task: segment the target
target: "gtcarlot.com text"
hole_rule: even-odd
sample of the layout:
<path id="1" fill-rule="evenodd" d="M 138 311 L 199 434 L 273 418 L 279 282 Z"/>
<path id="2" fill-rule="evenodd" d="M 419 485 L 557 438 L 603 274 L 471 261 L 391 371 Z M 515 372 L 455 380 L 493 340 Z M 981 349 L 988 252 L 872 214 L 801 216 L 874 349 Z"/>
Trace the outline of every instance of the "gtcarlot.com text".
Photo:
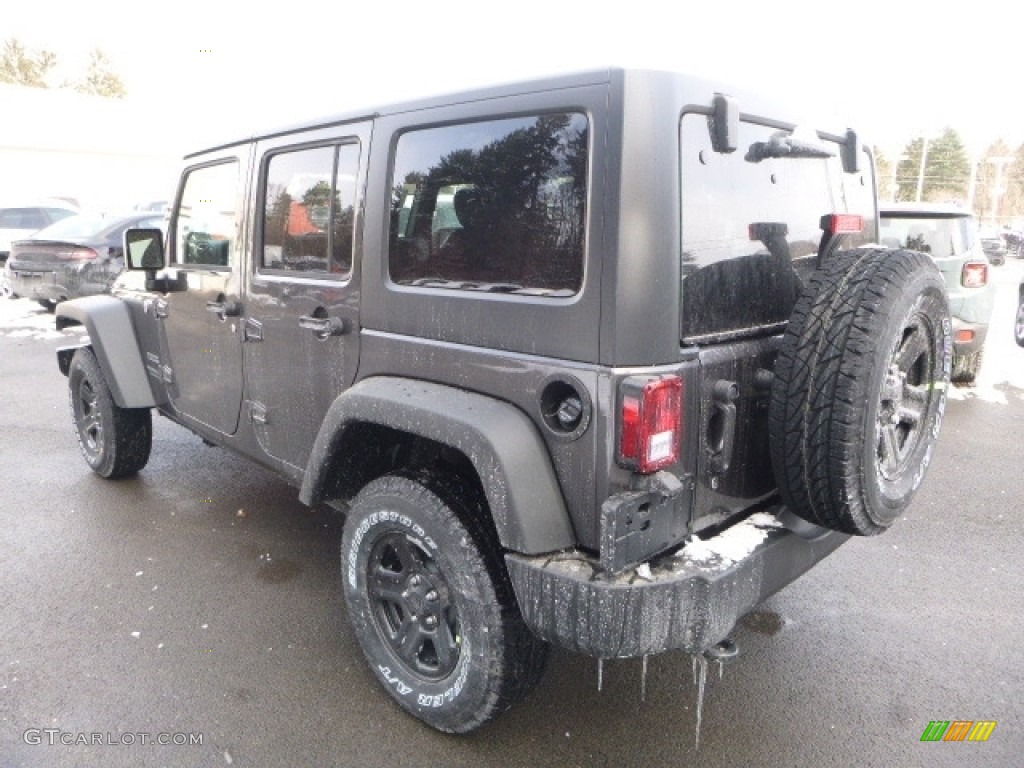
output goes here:
<path id="1" fill-rule="evenodd" d="M 52 728 L 30 728 L 25 730 L 22 737 L 25 744 L 31 745 L 68 746 L 123 746 L 146 745 L 171 746 L 201 746 L 203 742 L 203 733 L 163 732 L 158 733 L 146 732 L 127 732 L 123 733 L 101 732 L 75 732 Z"/>

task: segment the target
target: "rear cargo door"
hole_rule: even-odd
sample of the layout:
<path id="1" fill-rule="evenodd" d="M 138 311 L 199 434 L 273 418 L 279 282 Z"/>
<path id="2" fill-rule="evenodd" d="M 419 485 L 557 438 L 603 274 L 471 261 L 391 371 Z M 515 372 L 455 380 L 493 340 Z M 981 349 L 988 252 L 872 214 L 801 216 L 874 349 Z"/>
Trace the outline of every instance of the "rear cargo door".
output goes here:
<path id="1" fill-rule="evenodd" d="M 694 512 L 697 528 L 745 509 L 776 490 L 768 449 L 768 412 L 773 364 L 778 343 L 808 274 L 816 267 L 821 217 L 831 213 L 856 213 L 864 217 L 865 231 L 843 243 L 846 248 L 875 240 L 876 220 L 871 158 L 865 154 L 857 171 L 844 170 L 842 138 L 811 130 L 781 127 L 779 121 L 759 120 L 746 114 L 739 123 L 735 150 L 723 151 L 713 145 L 707 114 L 695 112 L 683 115 L 681 129 L 682 262 L 680 339 L 683 346 L 699 349 L 700 379 L 699 479 Z"/>

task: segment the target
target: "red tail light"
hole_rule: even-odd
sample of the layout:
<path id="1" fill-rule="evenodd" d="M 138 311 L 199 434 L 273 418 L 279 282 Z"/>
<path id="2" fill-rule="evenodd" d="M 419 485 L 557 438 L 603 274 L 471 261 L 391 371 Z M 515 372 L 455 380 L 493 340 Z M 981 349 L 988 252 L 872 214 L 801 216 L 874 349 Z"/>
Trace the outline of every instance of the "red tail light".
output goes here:
<path id="1" fill-rule="evenodd" d="M 983 262 L 968 262 L 963 265 L 962 272 L 961 282 L 964 287 L 973 288 L 979 288 L 987 285 L 988 279 L 988 264 Z"/>
<path id="2" fill-rule="evenodd" d="M 822 217 L 820 224 L 820 228 L 835 235 L 842 234 L 854 234 L 862 232 L 864 227 L 863 222 L 863 216 L 856 214 L 846 214 L 834 213 Z"/>
<path id="3" fill-rule="evenodd" d="M 61 251 L 56 254 L 58 259 L 62 261 L 73 261 L 95 259 L 98 255 L 96 251 L 90 248 L 76 248 L 66 251 Z"/>
<path id="4" fill-rule="evenodd" d="M 682 420 L 683 382 L 677 375 L 657 378 L 630 377 L 623 381 L 620 389 L 621 399 L 619 462 L 622 466 L 644 474 L 654 472 L 678 461 L 681 441 Z"/>

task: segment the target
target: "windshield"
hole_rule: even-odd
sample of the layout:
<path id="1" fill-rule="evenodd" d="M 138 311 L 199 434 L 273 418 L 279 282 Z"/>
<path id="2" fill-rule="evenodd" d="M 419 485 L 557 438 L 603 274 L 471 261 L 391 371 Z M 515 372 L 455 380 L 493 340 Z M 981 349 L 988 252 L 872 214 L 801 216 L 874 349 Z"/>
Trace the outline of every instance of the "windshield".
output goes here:
<path id="1" fill-rule="evenodd" d="M 883 214 L 880 223 L 880 242 L 885 246 L 919 251 L 930 254 L 935 258 L 950 258 L 964 255 L 974 244 L 974 231 L 971 218 L 967 216 L 944 217 L 912 215 L 900 215 L 899 217 Z"/>

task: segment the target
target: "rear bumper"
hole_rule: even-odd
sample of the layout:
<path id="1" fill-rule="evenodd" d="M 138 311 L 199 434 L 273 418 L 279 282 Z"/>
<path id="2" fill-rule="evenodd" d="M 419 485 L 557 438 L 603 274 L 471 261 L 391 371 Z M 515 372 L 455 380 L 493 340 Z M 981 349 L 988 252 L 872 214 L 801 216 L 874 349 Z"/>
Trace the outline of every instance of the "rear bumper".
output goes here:
<path id="1" fill-rule="evenodd" d="M 952 322 L 954 345 L 955 352 L 959 354 L 967 354 L 975 352 L 983 348 L 989 327 L 988 323 L 971 323 L 954 316 Z M 963 333 L 971 332 L 970 340 L 962 341 L 958 340 Z"/>
<path id="2" fill-rule="evenodd" d="M 595 559 L 579 552 L 549 556 L 532 557 L 514 554 L 505 557 L 523 618 L 535 633 L 552 643 L 580 653 L 605 658 L 634 657 L 676 649 L 697 654 L 727 637 L 739 619 L 769 596 L 789 584 L 849 539 L 847 535 L 815 527 L 785 513 L 785 525 L 775 516 L 760 512 L 710 538 L 686 544 L 678 553 L 660 557 L 650 563 L 650 578 L 634 569 L 617 576 L 600 574 Z"/>
<path id="3" fill-rule="evenodd" d="M 19 296 L 39 300 L 57 301 L 70 296 L 66 286 L 57 281 L 57 274 L 52 271 L 17 271 L 11 270 L 9 282 L 12 292 Z"/>

